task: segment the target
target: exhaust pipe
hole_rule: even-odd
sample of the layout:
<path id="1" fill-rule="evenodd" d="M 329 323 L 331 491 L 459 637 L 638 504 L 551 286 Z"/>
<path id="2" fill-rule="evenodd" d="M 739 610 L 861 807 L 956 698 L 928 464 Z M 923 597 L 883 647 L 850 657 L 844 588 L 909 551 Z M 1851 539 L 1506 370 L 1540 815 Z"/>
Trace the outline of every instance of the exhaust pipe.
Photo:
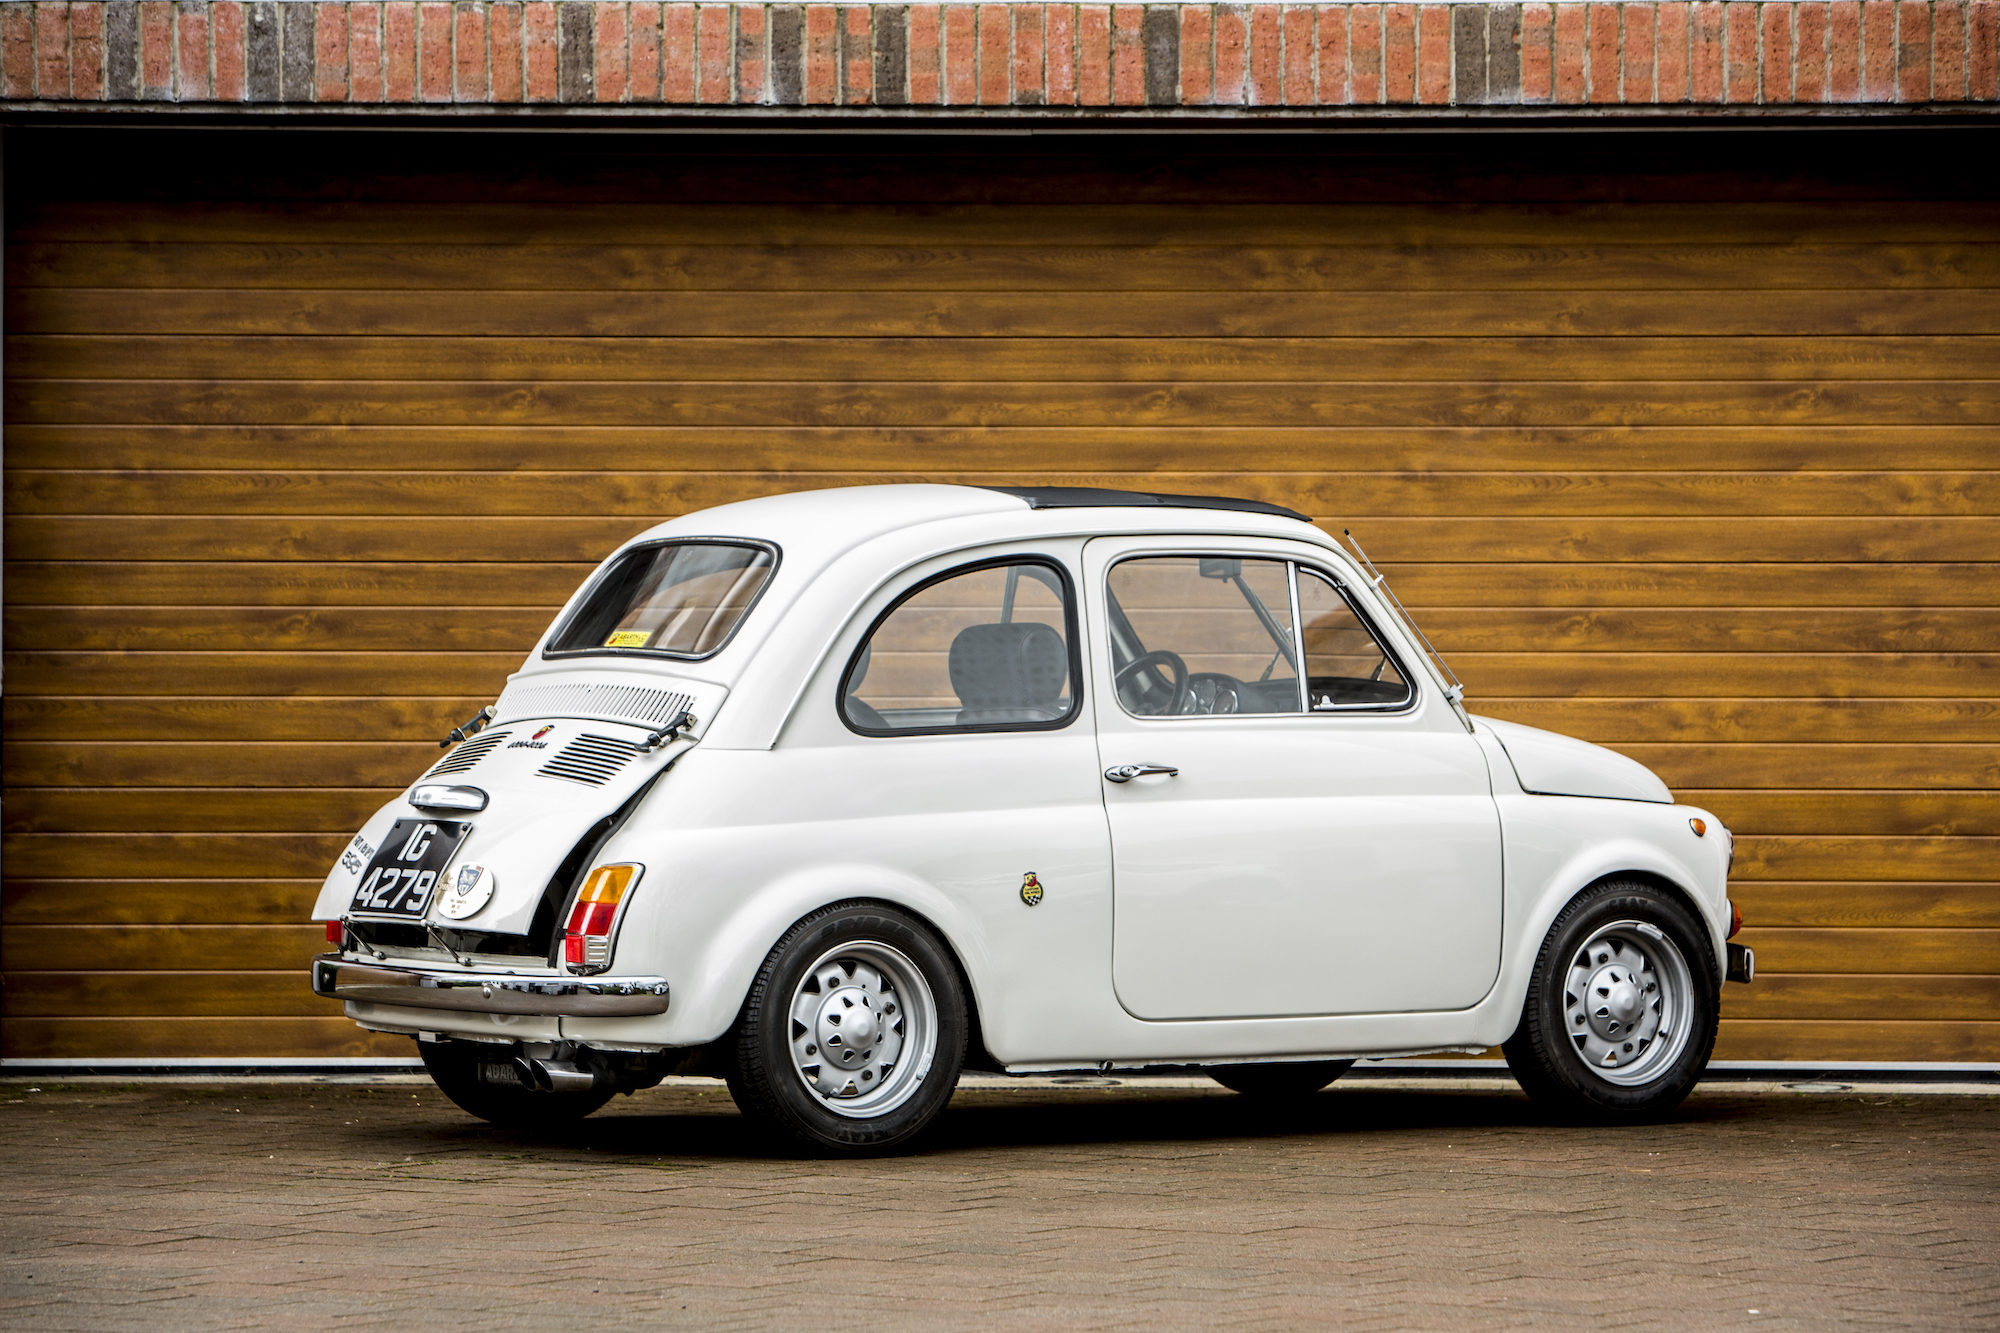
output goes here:
<path id="1" fill-rule="evenodd" d="M 572 1061 L 546 1060 L 525 1056 L 515 1058 L 514 1066 L 523 1084 L 532 1089 L 544 1092 L 575 1092 L 588 1091 L 597 1086 L 598 1078 L 593 1070 Z"/>

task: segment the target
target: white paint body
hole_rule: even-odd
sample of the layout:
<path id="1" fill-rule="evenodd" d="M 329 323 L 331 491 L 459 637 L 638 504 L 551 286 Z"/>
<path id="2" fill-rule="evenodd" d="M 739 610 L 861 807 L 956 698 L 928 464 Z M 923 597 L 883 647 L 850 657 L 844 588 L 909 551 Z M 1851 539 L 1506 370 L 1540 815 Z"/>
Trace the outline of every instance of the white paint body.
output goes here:
<path id="1" fill-rule="evenodd" d="M 823 905 L 858 898 L 892 903 L 933 923 L 965 971 L 986 1049 L 1008 1070 L 1368 1056 L 1490 1047 L 1513 1033 L 1539 946 L 1556 914 L 1580 891 L 1609 874 L 1637 874 L 1679 891 L 1707 924 L 1718 960 L 1727 928 L 1728 836 L 1696 836 L 1691 816 L 1721 832 L 1713 815 L 1678 804 L 1648 770 L 1607 750 L 1529 728 L 1462 718 L 1424 655 L 1349 556 L 1317 529 L 1284 517 L 1183 507 L 1032 509 L 1019 498 L 974 487 L 896 486 L 801 493 L 726 506 L 664 523 L 635 542 L 682 536 L 759 538 L 782 551 L 776 575 L 732 641 L 707 661 L 544 659 L 541 644 L 511 680 L 494 728 L 641 736 L 561 687 L 629 685 L 696 697 L 694 733 L 592 789 L 547 779 L 505 747 L 464 776 L 494 795 L 459 856 L 492 869 L 495 899 L 463 927 L 521 931 L 552 868 L 587 830 L 671 762 L 593 862 L 644 865 L 622 921 L 611 972 L 668 979 L 670 1010 L 655 1017 L 564 1019 L 348 1005 L 350 1015 L 373 1029 L 648 1050 L 700 1046 L 730 1030 L 758 967 L 791 924 Z M 1152 550 L 1280 557 L 1325 571 L 1349 586 L 1417 687 L 1412 707 L 1392 713 L 1132 717 L 1111 696 L 1104 571 L 1119 556 Z M 857 735 L 837 715 L 838 682 L 874 619 L 914 583 L 964 564 L 1023 552 L 1060 561 L 1078 594 L 1084 702 L 1069 725 L 1053 731 L 884 737 Z M 360 875 L 340 864 L 327 877 L 314 915 L 341 917 Z M 1181 774 L 1107 783 L 1108 765 L 1171 763 Z M 371 846 L 393 820 L 421 813 L 399 798 L 360 832 Z M 400 962 L 453 969 L 438 950 L 390 950 Z M 1045 890 L 1032 907 L 1019 892 L 1030 871 Z"/>

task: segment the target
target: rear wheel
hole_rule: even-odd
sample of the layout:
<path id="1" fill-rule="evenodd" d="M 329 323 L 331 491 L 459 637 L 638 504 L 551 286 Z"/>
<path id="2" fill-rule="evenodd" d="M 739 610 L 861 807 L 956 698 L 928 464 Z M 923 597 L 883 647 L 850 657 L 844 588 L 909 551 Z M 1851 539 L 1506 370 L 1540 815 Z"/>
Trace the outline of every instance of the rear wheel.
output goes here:
<path id="1" fill-rule="evenodd" d="M 1351 1068 L 1353 1060 L 1294 1063 L 1261 1063 L 1204 1067 L 1203 1072 L 1221 1085 L 1241 1094 L 1268 1099 L 1296 1098 L 1316 1093 L 1330 1084 Z"/>
<path id="2" fill-rule="evenodd" d="M 1617 880 L 1598 884 L 1575 899 L 1552 924 L 1538 957 L 1519 1027 L 1503 1048 L 1510 1068 L 1525 1091 L 1537 1101 L 1604 1120 L 1636 1120 L 1663 1114 L 1679 1104 L 1702 1075 L 1712 1051 L 1718 1023 L 1720 982 L 1706 927 L 1679 899 L 1641 881 Z"/>
<path id="3" fill-rule="evenodd" d="M 967 1042 L 967 1007 L 957 966 L 931 928 L 906 913 L 882 904 L 848 903 L 825 908 L 796 924 L 772 950 L 759 971 L 739 1019 L 728 1086 L 740 1110 L 809 1150 L 862 1154 L 896 1150 L 912 1141 L 946 1105 L 955 1089 Z"/>
<path id="4" fill-rule="evenodd" d="M 600 1109 L 616 1092 L 610 1087 L 571 1092 L 544 1092 L 532 1090 L 517 1082 L 494 1082 L 482 1072 L 489 1065 L 500 1075 L 513 1079 L 513 1067 L 507 1058 L 481 1060 L 481 1044 L 465 1042 L 419 1042 L 419 1049 L 428 1072 L 445 1096 L 467 1113 L 502 1127 L 529 1130 L 554 1128 L 577 1121 Z"/>

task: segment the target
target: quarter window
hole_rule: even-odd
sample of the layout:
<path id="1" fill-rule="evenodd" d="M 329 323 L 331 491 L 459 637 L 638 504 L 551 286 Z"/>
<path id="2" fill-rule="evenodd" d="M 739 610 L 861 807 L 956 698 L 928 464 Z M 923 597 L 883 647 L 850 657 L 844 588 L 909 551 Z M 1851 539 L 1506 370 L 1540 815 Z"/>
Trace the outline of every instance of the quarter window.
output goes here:
<path id="1" fill-rule="evenodd" d="M 841 714 L 850 727 L 867 734 L 903 734 L 974 730 L 1043 729 L 1067 724 L 1077 709 L 1074 602 L 1067 576 L 1054 564 L 1026 560 L 985 564 L 931 580 L 903 598 L 876 623 L 844 674 L 840 698 Z"/>

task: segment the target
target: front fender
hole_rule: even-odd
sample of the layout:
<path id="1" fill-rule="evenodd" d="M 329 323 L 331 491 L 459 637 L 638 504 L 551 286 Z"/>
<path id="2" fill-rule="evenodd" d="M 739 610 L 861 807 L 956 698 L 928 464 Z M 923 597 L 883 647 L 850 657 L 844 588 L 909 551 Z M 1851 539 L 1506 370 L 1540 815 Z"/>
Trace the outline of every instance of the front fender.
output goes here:
<path id="1" fill-rule="evenodd" d="M 1497 796 L 1505 844 L 1507 914 L 1500 983 L 1480 1008 L 1478 1036 L 1491 1046 L 1507 1039 L 1516 1027 L 1542 943 L 1557 916 L 1582 891 L 1603 878 L 1634 874 L 1658 880 L 1680 890 L 1707 928 L 1719 978 L 1728 918 L 1726 838 L 1696 836 L 1688 821 L 1696 816 L 1716 828 L 1716 818 L 1692 807 L 1595 798 L 1520 794 Z"/>

